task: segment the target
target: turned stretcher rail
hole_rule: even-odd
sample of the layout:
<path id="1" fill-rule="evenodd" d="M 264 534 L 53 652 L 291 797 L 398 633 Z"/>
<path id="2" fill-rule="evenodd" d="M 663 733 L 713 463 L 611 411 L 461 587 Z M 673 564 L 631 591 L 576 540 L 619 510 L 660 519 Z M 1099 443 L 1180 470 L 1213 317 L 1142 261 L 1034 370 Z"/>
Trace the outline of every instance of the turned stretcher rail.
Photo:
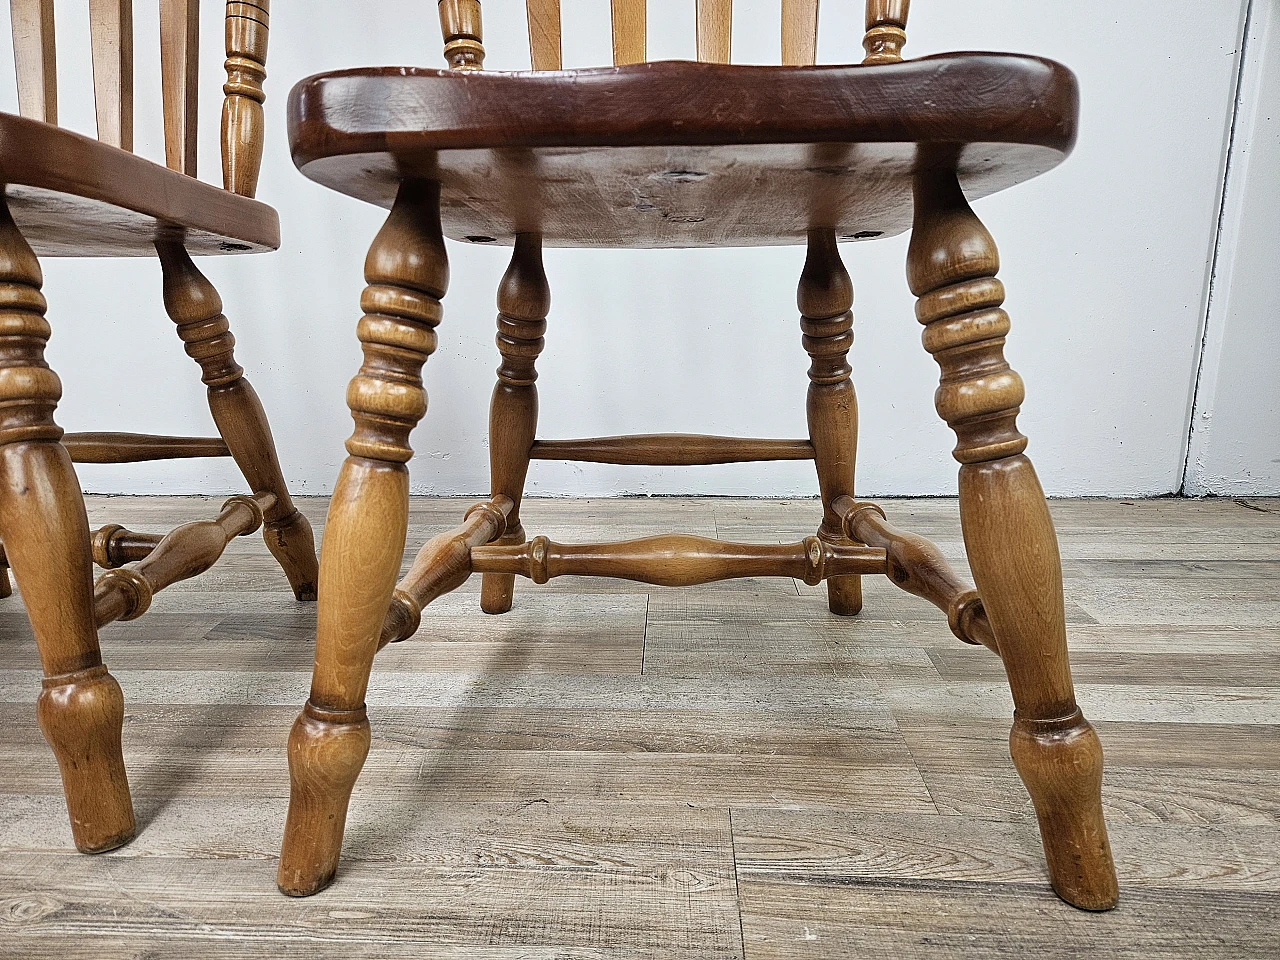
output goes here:
<path id="1" fill-rule="evenodd" d="M 105 572 L 95 583 L 94 594 L 95 619 L 99 627 L 114 621 L 135 619 L 146 612 L 155 593 L 176 582 L 196 576 L 212 567 L 232 539 L 254 532 L 262 525 L 264 511 L 273 507 L 276 497 L 270 493 L 259 493 L 252 496 L 235 496 L 227 499 L 217 519 L 196 521 L 181 525 L 160 538 L 145 558 Z"/>
<path id="2" fill-rule="evenodd" d="M 617 543 L 561 545 L 541 536 L 521 545 L 495 545 L 476 547 L 471 553 L 472 572 L 518 574 L 541 584 L 554 577 L 566 575 L 610 577 L 672 587 L 698 585 L 726 579 L 770 576 L 795 577 L 813 586 L 832 576 L 885 572 L 886 554 L 882 548 L 833 544 L 811 537 L 795 544 L 739 544 L 688 535 L 665 535 Z"/>
<path id="3" fill-rule="evenodd" d="M 61 440 L 74 463 L 116 464 L 171 459 L 231 456 L 229 449 L 222 437 L 179 437 L 113 432 L 66 433 Z"/>
<path id="4" fill-rule="evenodd" d="M 948 622 L 954 634 L 966 643 L 983 645 L 998 653 L 995 636 L 976 589 L 961 579 L 934 544 L 921 536 L 903 531 L 889 523 L 880 507 L 873 503 L 856 501 L 849 497 L 839 497 L 832 506 L 842 518 L 844 533 L 851 539 L 883 549 L 887 558 L 886 576 L 900 588 L 932 603 L 947 614 Z"/>
<path id="5" fill-rule="evenodd" d="M 561 440 L 541 440 L 534 442 L 529 454 L 530 459 L 604 463 L 621 465 L 688 466 L 748 462 L 792 460 L 813 460 L 814 448 L 810 440 L 740 438 L 686 434 L 652 434 Z"/>

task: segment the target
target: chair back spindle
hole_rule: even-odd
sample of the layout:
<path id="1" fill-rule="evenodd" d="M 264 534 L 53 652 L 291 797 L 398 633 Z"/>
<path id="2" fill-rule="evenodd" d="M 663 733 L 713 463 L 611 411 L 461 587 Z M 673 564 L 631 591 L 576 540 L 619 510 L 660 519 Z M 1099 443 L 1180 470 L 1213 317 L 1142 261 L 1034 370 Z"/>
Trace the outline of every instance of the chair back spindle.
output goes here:
<path id="1" fill-rule="evenodd" d="M 481 8 L 480 0 L 439 0 L 438 6 L 442 33 L 445 41 L 444 54 L 451 68 L 464 71 L 482 69 L 485 54 L 483 43 Z"/>
<path id="2" fill-rule="evenodd" d="M 439 0 L 439 10 L 446 60 L 452 69 L 482 70 L 484 55 L 481 27 L 481 0 Z M 865 0 L 864 65 L 901 62 L 910 0 Z M 813 65 L 816 61 L 819 0 L 781 0 L 781 64 L 789 66 Z M 534 71 L 562 69 L 562 16 L 560 0 L 525 0 L 531 64 Z M 613 65 L 639 64 L 647 59 L 647 0 L 610 0 Z M 733 0 L 696 0 L 696 57 L 700 62 L 731 63 Z"/>
<path id="3" fill-rule="evenodd" d="M 132 0 L 89 0 L 91 53 L 98 140 L 126 150 L 133 151 L 133 43 Z"/>
<path id="4" fill-rule="evenodd" d="M 899 62 L 903 59 L 900 53 L 906 42 L 906 29 L 910 0 L 867 0 L 865 23 L 866 31 L 863 42 L 866 53 L 863 64 L 879 64 Z"/>
<path id="5" fill-rule="evenodd" d="M 253 198 L 260 172 L 265 131 L 263 115 L 270 0 L 226 0 L 226 79 L 222 114 L 221 145 L 224 189 Z M 161 82 L 166 166 L 193 178 L 196 174 L 198 102 L 200 0 L 156 0 L 159 14 Z M 134 127 L 134 57 L 132 0 L 88 0 L 92 68 L 97 136 L 103 142 L 132 152 Z M 10 0 L 19 114 L 54 125 L 58 118 L 54 18 L 55 0 Z M 478 30 L 478 0 L 469 0 L 475 7 Z"/>
<path id="6" fill-rule="evenodd" d="M 226 75 L 221 123 L 223 188 L 241 196 L 254 197 L 261 167 L 265 130 L 263 109 L 270 16 L 269 0 L 227 0 L 225 25 Z"/>
<path id="7" fill-rule="evenodd" d="M 53 0 L 11 0 L 10 8 L 20 115 L 53 124 L 57 124 L 57 90 Z"/>

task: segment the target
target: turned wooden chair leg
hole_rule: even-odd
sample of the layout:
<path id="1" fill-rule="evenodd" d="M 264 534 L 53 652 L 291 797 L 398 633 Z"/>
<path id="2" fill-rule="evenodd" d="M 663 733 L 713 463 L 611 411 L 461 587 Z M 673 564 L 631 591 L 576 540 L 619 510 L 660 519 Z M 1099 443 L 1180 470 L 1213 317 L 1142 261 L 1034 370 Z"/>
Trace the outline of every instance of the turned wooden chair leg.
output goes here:
<path id="1" fill-rule="evenodd" d="M 491 401 L 490 427 L 491 494 L 508 496 L 514 503 L 501 544 L 518 544 L 526 541 L 518 513 L 537 427 L 538 405 L 536 359 L 543 349 L 547 315 L 550 308 L 550 292 L 543 266 L 541 235 L 520 233 L 516 239 L 511 261 L 498 291 L 497 345 L 502 359 Z M 515 576 L 508 574 L 486 574 L 482 577 L 481 610 L 494 615 L 507 612 L 512 606 Z"/>
<path id="2" fill-rule="evenodd" d="M 818 537 L 826 542 L 851 544 L 842 531 L 842 521 L 832 505 L 842 496 L 853 497 L 858 418 L 856 397 L 847 356 L 853 342 L 852 323 L 853 287 L 838 250 L 834 229 L 809 230 L 806 262 L 799 283 L 797 299 L 801 315 L 802 342 L 811 359 L 806 410 L 824 511 Z M 830 578 L 827 584 L 830 612 L 845 616 L 856 615 L 862 608 L 861 577 L 855 575 Z"/>
<path id="3" fill-rule="evenodd" d="M 120 686 L 102 664 L 94 620 L 92 565 L 86 512 L 70 456 L 58 441 L 62 435 L 52 416 L 62 392 L 59 380 L 43 360 L 48 335 L 40 265 L 0 199 L 0 297 L 3 301 L 4 338 L 0 339 L 0 529 L 6 557 L 21 583 L 24 603 L 41 655 L 44 679 L 37 707 L 37 720 L 59 763 L 75 846 L 86 853 L 107 851 L 128 842 L 136 832 L 121 746 L 124 703 Z"/>
<path id="4" fill-rule="evenodd" d="M 1003 358 L 1003 347 L 1009 327 L 1002 284 L 996 278 L 999 257 L 991 236 L 970 209 L 952 169 L 922 170 L 915 182 L 915 218 L 908 259 L 908 280 L 918 300 L 917 316 L 925 326 L 923 342 L 943 370 L 936 408 L 956 432 L 962 528 L 971 569 L 1006 669 L 1016 708 L 1010 743 L 1012 759 L 1035 805 L 1053 888 L 1064 900 L 1083 909 L 1104 910 L 1117 905 L 1118 889 L 1101 803 L 1103 757 L 1099 740 L 1076 704 L 1068 661 L 1061 568 L 1057 542 L 1045 498 L 1030 460 L 1022 454 L 1028 441 L 1017 431 L 1016 416 L 1024 395 L 1022 381 Z"/>
<path id="5" fill-rule="evenodd" d="M 412 181 L 403 184 L 388 219 L 373 242 L 364 266 L 367 285 L 360 301 L 365 314 L 357 326 L 365 361 L 346 392 L 355 425 L 328 513 L 321 560 L 316 660 L 310 697 L 291 732 L 288 747 L 291 795 L 278 874 L 279 888 L 288 895 L 307 896 L 325 887 L 336 874 L 349 798 L 371 743 L 364 701 L 370 671 L 403 556 L 407 531 L 409 433 L 427 410 L 420 369 L 433 350 L 449 272 L 439 219 L 439 190 L 435 182 Z"/>
<path id="6" fill-rule="evenodd" d="M 259 398 L 234 358 L 234 338 L 215 287 L 197 270 L 181 241 L 159 241 L 156 245 L 163 272 L 164 302 L 188 353 L 201 367 L 202 379 L 208 388 L 208 400 L 215 424 L 253 492 L 271 492 L 277 499 L 264 518 L 263 535 L 269 550 L 280 563 L 298 600 L 316 600 L 318 568 L 311 525 L 292 502 L 280 467 L 270 427 Z"/>

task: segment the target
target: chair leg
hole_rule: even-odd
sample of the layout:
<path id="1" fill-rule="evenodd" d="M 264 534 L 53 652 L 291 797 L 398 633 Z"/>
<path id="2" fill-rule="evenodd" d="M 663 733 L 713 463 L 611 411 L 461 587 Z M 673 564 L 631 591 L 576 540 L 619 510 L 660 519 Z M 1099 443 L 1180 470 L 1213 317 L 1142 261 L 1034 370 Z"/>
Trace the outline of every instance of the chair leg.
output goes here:
<path id="1" fill-rule="evenodd" d="M 439 221 L 438 183 L 412 180 L 402 185 L 390 215 L 371 247 L 364 267 L 367 284 L 360 301 L 365 314 L 357 326 L 365 361 L 346 391 L 355 426 L 329 509 L 321 557 L 316 660 L 310 697 L 292 730 L 288 743 L 291 795 L 278 874 L 281 892 L 304 897 L 327 887 L 336 872 L 350 796 L 371 744 L 364 702 L 370 671 L 404 552 L 407 529 L 409 434 L 427 410 L 420 369 L 434 349 L 449 269 Z"/>
<path id="2" fill-rule="evenodd" d="M 0 529 L 6 557 L 21 582 L 24 603 L 41 656 L 44 679 L 37 706 L 37 720 L 59 763 L 75 846 L 87 854 L 113 849 L 134 838 L 135 824 L 121 748 L 124 703 L 121 688 L 102 663 L 94 621 L 92 568 L 87 516 L 74 469 L 53 418 L 62 385 L 43 359 L 48 334 L 39 263 L 0 198 L 0 297 L 3 301 L 4 338 L 0 338 Z"/>
<path id="3" fill-rule="evenodd" d="M 1012 759 L 1035 805 L 1053 887 L 1061 898 L 1082 909 L 1105 910 L 1117 905 L 1118 889 L 1101 803 L 1103 757 L 1099 740 L 1076 704 L 1068 660 L 1061 569 L 1057 541 L 1043 493 L 1030 460 L 1022 454 L 1028 441 L 1017 431 L 1016 416 L 1024 395 L 1022 380 L 1009 367 L 1002 352 L 1010 321 L 1002 308 L 1004 288 L 996 278 L 998 255 L 993 239 L 969 207 L 952 169 L 937 169 L 918 172 L 915 187 L 915 219 L 908 257 L 908 278 L 924 328 L 923 343 L 942 368 L 941 385 L 935 397 L 938 412 L 956 432 L 962 529 L 973 576 L 994 631 L 1016 706 L 1010 741 Z"/>
<path id="4" fill-rule="evenodd" d="M 220 297 L 210 282 L 200 273 L 180 241 L 159 241 L 156 245 L 163 272 L 164 302 L 189 355 L 201 366 L 203 382 L 208 386 L 208 402 L 216 425 L 252 491 L 274 493 L 276 502 L 264 516 L 263 535 L 269 550 L 280 563 L 298 600 L 315 600 L 318 568 L 310 522 L 295 508 L 283 477 L 268 421 L 258 396 L 234 358 L 234 336 L 230 333 Z"/>
<path id="5" fill-rule="evenodd" d="M 858 422 L 857 403 L 847 356 L 853 342 L 852 321 L 853 286 L 839 255 L 834 229 L 816 229 L 809 231 L 806 262 L 800 279 L 797 299 L 801 315 L 802 342 L 811 359 L 806 409 L 810 436 L 814 451 L 824 514 L 817 536 L 826 542 L 851 544 L 842 531 L 842 521 L 832 505 L 841 496 L 853 497 Z M 828 600 L 830 612 L 844 616 L 856 615 L 862 608 L 861 578 L 855 574 L 828 579 Z"/>
<path id="6" fill-rule="evenodd" d="M 537 234 L 518 234 L 510 263 L 498 290 L 497 345 L 501 355 L 497 383 L 492 394 L 490 416 L 491 495 L 506 495 L 516 504 L 508 517 L 506 533 L 496 542 L 500 544 L 522 544 L 526 537 L 518 516 L 529 463 L 529 454 L 536 437 L 538 404 L 536 360 L 543 348 L 546 318 L 550 308 L 550 292 L 542 261 L 542 237 Z M 500 614 L 511 610 L 515 576 L 508 574 L 483 574 L 480 605 L 485 613 Z"/>

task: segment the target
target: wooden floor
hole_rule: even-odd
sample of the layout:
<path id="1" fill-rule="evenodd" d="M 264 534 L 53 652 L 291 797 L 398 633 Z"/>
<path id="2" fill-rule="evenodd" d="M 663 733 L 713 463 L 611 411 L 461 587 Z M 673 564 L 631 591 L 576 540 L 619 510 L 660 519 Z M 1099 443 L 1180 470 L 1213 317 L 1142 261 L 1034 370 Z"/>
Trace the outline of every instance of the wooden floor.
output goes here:
<path id="1" fill-rule="evenodd" d="M 790 580 L 744 581 L 682 591 L 564 578 L 541 588 L 520 582 L 514 611 L 497 619 L 479 614 L 476 581 L 428 608 L 418 637 L 380 654 L 368 697 L 374 746 L 355 793 L 339 880 L 324 894 L 300 902 L 277 895 L 273 881 L 288 788 L 283 739 L 308 687 L 315 606 L 296 604 L 258 537 L 237 541 L 216 571 L 159 595 L 146 618 L 103 630 L 105 657 L 127 694 L 125 749 L 141 832 L 131 846 L 98 858 L 72 854 L 56 766 L 36 727 L 37 657 L 17 596 L 0 604 L 0 956 L 43 958 L 432 958 L 486 960 L 571 958 L 1108 957 L 1280 958 L 1280 501 L 1057 501 L 1077 690 L 1108 751 L 1104 795 L 1122 887 L 1122 907 L 1106 916 L 1078 913 L 1049 892 L 1032 811 L 1007 755 L 1011 702 L 996 658 L 954 640 L 935 609 L 879 580 L 867 581 L 865 613 L 853 622 L 829 616 L 821 591 Z M 655 500 L 529 503 L 526 529 L 565 541 L 624 537 L 671 529 L 736 539 L 791 540 L 813 532 L 818 511 L 813 501 Z M 216 512 L 218 500 L 93 497 L 90 520 L 153 530 Z M 954 500 L 888 501 L 889 518 L 961 556 Z M 415 500 L 410 548 L 460 519 L 462 501 Z M 318 524 L 326 504 L 314 499 L 303 506 Z"/>

